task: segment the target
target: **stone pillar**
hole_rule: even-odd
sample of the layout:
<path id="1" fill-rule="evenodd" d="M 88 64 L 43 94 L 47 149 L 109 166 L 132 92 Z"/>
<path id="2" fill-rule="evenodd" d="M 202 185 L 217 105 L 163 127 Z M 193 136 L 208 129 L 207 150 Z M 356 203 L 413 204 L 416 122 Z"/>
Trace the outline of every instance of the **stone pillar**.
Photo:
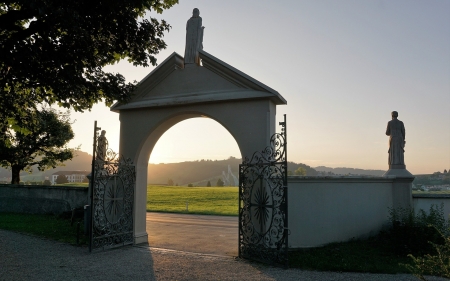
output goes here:
<path id="1" fill-rule="evenodd" d="M 415 177 L 408 171 L 404 168 L 396 169 L 390 168 L 382 177 L 387 177 L 394 178 L 392 183 L 393 203 L 393 208 L 413 208 L 412 201 L 412 183 Z"/>
<path id="2" fill-rule="evenodd" d="M 415 177 L 405 169 L 404 169 L 400 175 L 392 175 L 392 174 L 388 177 L 394 177 L 394 181 L 392 183 L 392 206 L 395 210 L 395 208 L 406 208 L 408 209 L 413 207 L 412 200 L 412 183 Z M 406 175 L 407 172 L 410 175 Z M 390 169 L 385 175 L 390 171 Z"/>
<path id="3" fill-rule="evenodd" d="M 405 128 L 403 122 L 397 119 L 398 115 L 397 111 L 391 112 L 392 120 L 388 122 L 386 132 L 389 137 L 389 151 L 388 149 L 389 156 L 388 158 L 389 170 L 382 176 L 394 178 L 392 187 L 393 197 L 393 208 L 412 208 L 412 183 L 415 177 L 408 171 L 407 171 L 404 159 L 405 145 Z"/>

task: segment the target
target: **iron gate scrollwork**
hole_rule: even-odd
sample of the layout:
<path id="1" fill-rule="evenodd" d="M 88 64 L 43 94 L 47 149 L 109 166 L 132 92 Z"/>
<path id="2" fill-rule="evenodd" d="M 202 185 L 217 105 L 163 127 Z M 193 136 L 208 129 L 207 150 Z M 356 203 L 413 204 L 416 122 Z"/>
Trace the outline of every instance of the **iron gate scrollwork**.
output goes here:
<path id="1" fill-rule="evenodd" d="M 255 152 L 250 159 L 246 158 L 239 167 L 239 257 L 258 261 L 275 265 L 288 266 L 288 220 L 287 197 L 288 193 L 287 186 L 287 148 L 286 115 L 284 115 L 284 122 L 280 122 L 281 127 L 281 133 L 277 133 L 272 136 L 268 147 L 261 152 Z"/>
<path id="2" fill-rule="evenodd" d="M 91 217 L 90 240 L 90 250 L 111 248 L 133 243 L 133 212 L 135 180 L 135 168 L 131 160 L 123 157 L 119 157 L 115 152 L 108 148 L 108 143 L 103 130 L 100 135 L 96 132 L 100 129 L 95 126 L 93 164 L 91 183 Z"/>

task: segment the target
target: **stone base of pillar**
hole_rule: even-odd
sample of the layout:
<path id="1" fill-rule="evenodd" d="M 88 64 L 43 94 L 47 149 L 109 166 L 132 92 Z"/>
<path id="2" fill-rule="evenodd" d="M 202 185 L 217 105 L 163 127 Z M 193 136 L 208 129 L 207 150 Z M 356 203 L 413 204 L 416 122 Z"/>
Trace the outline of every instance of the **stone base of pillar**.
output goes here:
<path id="1" fill-rule="evenodd" d="M 395 176 L 398 178 L 410 178 L 414 179 L 414 176 L 405 168 L 391 168 L 382 176 L 384 177 L 391 176 Z M 403 165 L 402 165 L 403 167 L 405 166 Z"/>
<path id="2" fill-rule="evenodd" d="M 404 208 L 408 209 L 413 207 L 412 202 L 412 183 L 415 177 L 411 173 L 405 169 L 399 168 L 390 168 L 382 177 L 390 177 L 394 178 L 392 185 L 393 201 L 393 209 L 400 208 Z"/>
<path id="3" fill-rule="evenodd" d="M 134 236 L 134 243 L 135 245 L 140 244 L 148 244 L 148 235 L 145 231 L 145 233 L 137 234 Z"/>

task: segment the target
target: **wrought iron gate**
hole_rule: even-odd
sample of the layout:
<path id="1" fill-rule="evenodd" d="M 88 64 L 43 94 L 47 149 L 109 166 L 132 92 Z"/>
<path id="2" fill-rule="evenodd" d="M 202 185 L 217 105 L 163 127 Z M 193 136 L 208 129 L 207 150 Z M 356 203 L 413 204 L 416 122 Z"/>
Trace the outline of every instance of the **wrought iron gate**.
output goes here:
<path id="1" fill-rule="evenodd" d="M 246 158 L 239 167 L 239 257 L 258 261 L 275 265 L 288 266 L 288 218 L 287 197 L 288 193 L 287 186 L 287 148 L 286 115 L 284 115 L 284 122 L 279 122 L 282 128 L 280 133 L 275 134 L 271 137 L 270 144 L 263 152 L 255 152 L 250 159 Z"/>
<path id="2" fill-rule="evenodd" d="M 135 168 L 131 160 L 120 157 L 108 147 L 108 143 L 105 136 L 105 130 L 98 134 L 98 128 L 95 121 L 94 146 L 91 179 L 90 185 L 91 213 L 90 241 L 89 250 L 112 248 L 133 243 L 133 212 L 135 179 Z"/>

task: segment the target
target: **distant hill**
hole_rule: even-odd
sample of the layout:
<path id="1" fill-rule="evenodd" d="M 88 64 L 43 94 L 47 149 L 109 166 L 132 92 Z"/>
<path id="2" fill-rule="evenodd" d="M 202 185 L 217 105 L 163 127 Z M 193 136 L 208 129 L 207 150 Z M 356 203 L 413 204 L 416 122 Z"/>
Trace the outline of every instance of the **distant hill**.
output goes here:
<path id="1" fill-rule="evenodd" d="M 239 165 L 243 160 L 232 157 L 225 160 L 209 160 L 191 161 L 179 163 L 159 164 L 149 164 L 148 169 L 148 175 L 147 182 L 157 184 L 167 184 L 168 180 L 172 179 L 175 184 L 182 185 L 193 184 L 197 186 L 206 186 L 207 181 L 210 181 L 212 185 L 215 185 L 218 179 L 222 177 L 222 172 L 228 173 L 228 166 L 230 166 L 232 172 L 237 178 L 239 173 Z M 318 174 L 315 170 L 309 166 L 300 163 L 288 162 L 288 170 L 294 171 L 300 167 L 304 167 L 308 175 L 312 176 Z"/>
<path id="2" fill-rule="evenodd" d="M 64 162 L 64 166 L 59 166 L 54 169 L 46 170 L 42 172 L 37 169 L 37 167 L 33 167 L 33 172 L 34 173 L 30 174 L 26 172 L 21 172 L 20 177 L 21 175 L 21 181 L 43 181 L 46 177 L 50 177 L 54 173 L 58 171 L 71 171 L 75 170 L 86 171 L 90 171 L 91 169 L 92 155 L 82 151 L 75 151 L 76 156 L 71 160 Z M 0 181 L 6 181 L 6 179 L 11 177 L 11 171 L 4 168 L 0 168 Z"/>
<path id="3" fill-rule="evenodd" d="M 229 165 L 233 174 L 238 177 L 239 164 L 241 164 L 241 159 L 231 157 L 225 160 L 200 160 L 177 163 L 159 164 L 153 164 L 149 163 L 148 168 L 148 173 L 147 182 L 155 184 L 166 184 L 170 178 L 178 185 L 186 185 L 190 183 L 199 186 L 205 186 L 209 180 L 214 186 L 218 179 L 222 177 L 222 172 L 228 173 L 228 167 Z M 21 181 L 43 181 L 45 177 L 49 177 L 54 173 L 58 171 L 70 171 L 74 170 L 87 171 L 91 170 L 92 155 L 82 151 L 77 151 L 75 157 L 71 160 L 64 162 L 65 166 L 61 166 L 41 172 L 35 167 L 32 174 L 25 172 L 21 172 Z M 296 171 L 300 166 L 304 168 L 309 176 L 313 176 L 317 174 L 316 170 L 309 166 L 301 163 L 288 162 L 288 171 Z M 11 176 L 11 171 L 6 169 L 0 168 L 0 181 L 7 181 Z"/>
<path id="4" fill-rule="evenodd" d="M 209 179 L 214 186 L 218 179 L 222 177 L 222 172 L 228 173 L 228 166 L 229 164 L 233 174 L 238 178 L 238 171 L 241 160 L 233 157 L 228 158 L 230 159 L 222 160 L 204 160 L 190 161 L 178 163 L 154 164 L 149 163 L 148 168 L 148 174 L 147 181 L 148 183 L 163 184 L 167 184 L 168 180 L 172 179 L 176 185 L 186 185 L 190 183 L 198 185 L 205 185 Z"/>
<path id="5" fill-rule="evenodd" d="M 370 170 L 350 168 L 340 167 L 336 168 L 332 168 L 323 166 L 318 166 L 320 167 L 315 167 L 314 169 L 319 172 L 324 172 L 328 173 L 329 172 L 333 173 L 337 175 L 345 175 L 349 174 L 356 175 L 380 176 L 381 176 L 387 171 L 383 170 Z"/>

